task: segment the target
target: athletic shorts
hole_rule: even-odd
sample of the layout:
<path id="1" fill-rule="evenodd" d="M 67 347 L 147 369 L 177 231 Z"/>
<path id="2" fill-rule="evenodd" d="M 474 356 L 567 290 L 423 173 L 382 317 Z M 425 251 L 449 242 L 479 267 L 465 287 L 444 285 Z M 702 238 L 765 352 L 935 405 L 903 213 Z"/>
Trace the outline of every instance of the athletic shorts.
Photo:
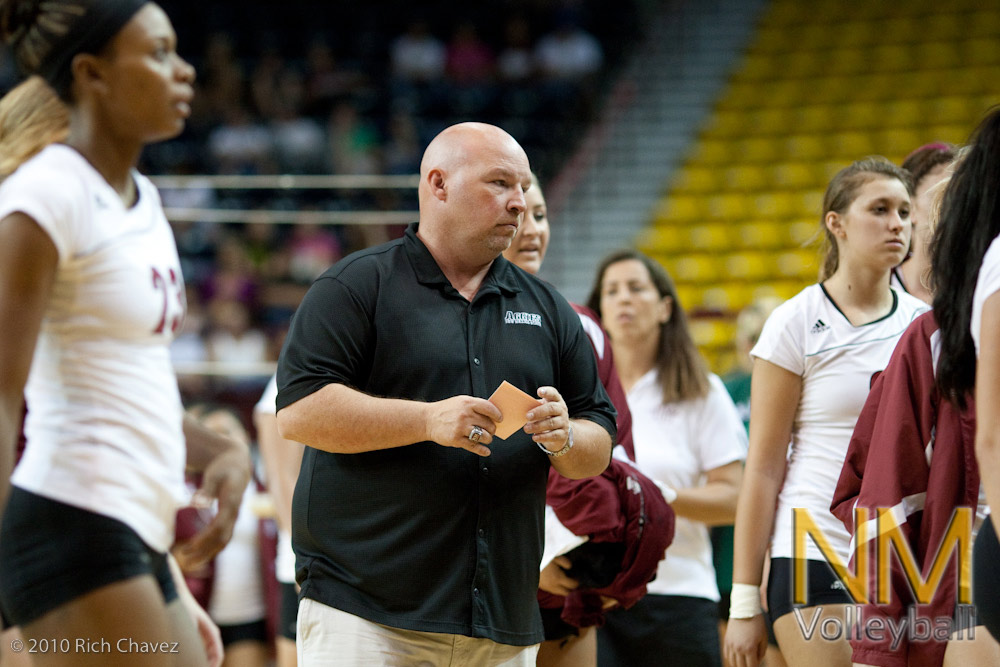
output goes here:
<path id="1" fill-rule="evenodd" d="M 0 527 L 0 608 L 5 625 L 24 625 L 73 600 L 102 587 L 140 575 L 150 574 L 156 579 L 166 605 L 178 597 L 165 554 L 150 549 L 132 529 L 120 521 L 47 498 L 12 486 L 10 496 Z"/>
<path id="2" fill-rule="evenodd" d="M 278 636 L 284 637 L 295 642 L 296 636 L 296 623 L 298 607 L 298 596 L 295 585 L 291 583 L 280 583 L 280 596 L 279 619 L 277 631 Z"/>
<path id="3" fill-rule="evenodd" d="M 790 558 L 772 558 L 771 563 L 767 595 L 770 619 L 772 623 L 782 616 L 792 612 L 794 608 L 801 608 L 837 604 L 851 604 L 853 601 L 844 584 L 825 561 L 807 560 L 806 602 L 802 604 L 793 603 L 794 560 Z"/>
<path id="4" fill-rule="evenodd" d="M 244 641 L 254 641 L 266 644 L 268 640 L 267 631 L 267 625 L 265 619 L 246 623 L 229 625 L 218 624 L 223 645 L 225 648 L 234 643 Z"/>
<path id="5" fill-rule="evenodd" d="M 1000 577 L 1000 547 L 991 516 L 987 518 L 978 533 L 973 550 L 973 596 L 978 623 L 985 626 L 994 639 L 1000 640 Z"/>

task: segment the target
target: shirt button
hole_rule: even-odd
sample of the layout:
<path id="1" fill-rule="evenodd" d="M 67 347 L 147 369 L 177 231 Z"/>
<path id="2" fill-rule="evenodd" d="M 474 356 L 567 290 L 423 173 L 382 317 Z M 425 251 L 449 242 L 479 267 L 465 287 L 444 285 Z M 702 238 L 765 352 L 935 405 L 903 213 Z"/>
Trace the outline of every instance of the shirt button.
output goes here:
<path id="1" fill-rule="evenodd" d="M 485 530 L 480 528 L 478 531 L 478 533 L 480 537 L 484 537 L 485 535 Z"/>
<path id="2" fill-rule="evenodd" d="M 479 358 L 477 357 L 476 356 L 473 360 L 474 364 L 478 366 L 481 363 Z"/>
<path id="3" fill-rule="evenodd" d="M 473 595 L 477 597 L 479 596 L 479 590 L 478 588 L 474 588 L 473 591 Z"/>
<path id="4" fill-rule="evenodd" d="M 483 467 L 482 470 L 482 475 L 484 476 L 488 476 L 489 472 L 489 468 L 487 467 Z"/>

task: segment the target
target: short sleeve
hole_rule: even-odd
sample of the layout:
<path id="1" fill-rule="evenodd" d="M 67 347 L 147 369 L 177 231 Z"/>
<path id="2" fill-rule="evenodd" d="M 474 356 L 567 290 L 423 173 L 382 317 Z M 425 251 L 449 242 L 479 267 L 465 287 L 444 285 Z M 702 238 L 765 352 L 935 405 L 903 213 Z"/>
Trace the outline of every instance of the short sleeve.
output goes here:
<path id="1" fill-rule="evenodd" d="M 356 388 L 364 384 L 365 366 L 369 351 L 372 323 L 372 306 L 337 277 L 323 275 L 311 286 L 293 317 L 278 363 L 276 410 L 281 409 L 319 390 L 329 384 L 339 383 Z"/>
<path id="2" fill-rule="evenodd" d="M 745 460 L 748 446 L 746 430 L 734 404 L 721 380 L 713 374 L 709 376 L 710 391 L 703 401 L 699 422 L 699 433 L 701 468 L 706 471 L 737 461 Z"/>
<path id="3" fill-rule="evenodd" d="M 0 187 L 0 220 L 16 212 L 27 214 L 48 234 L 57 250 L 60 262 L 70 259 L 75 253 L 80 243 L 81 203 L 86 201 L 86 195 L 82 182 L 70 172 L 56 169 L 35 159 L 28 162 L 6 179 Z"/>
<path id="4" fill-rule="evenodd" d="M 801 315 L 793 300 L 778 306 L 767 319 L 757 342 L 750 353 L 751 357 L 768 361 L 800 376 L 804 373 L 804 347 L 802 337 Z"/>

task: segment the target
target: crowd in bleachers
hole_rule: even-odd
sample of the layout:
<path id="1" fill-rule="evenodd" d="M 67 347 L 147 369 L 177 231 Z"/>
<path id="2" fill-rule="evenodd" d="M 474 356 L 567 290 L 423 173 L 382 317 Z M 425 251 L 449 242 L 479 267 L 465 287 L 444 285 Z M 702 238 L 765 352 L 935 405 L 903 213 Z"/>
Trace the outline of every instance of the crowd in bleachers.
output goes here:
<path id="1" fill-rule="evenodd" d="M 442 128 L 460 119 L 478 119 L 505 127 L 524 145 L 538 174 L 553 174 L 591 117 L 599 91 L 626 48 L 618 36 L 635 28 L 636 3 L 623 3 L 612 9 L 588 0 L 554 3 L 508 0 L 489 11 L 471 6 L 457 12 L 452 3 L 379 3 L 368 6 L 304 2 L 282 3 L 263 2 L 161 3 L 177 24 L 180 52 L 196 66 L 198 76 L 191 118 L 182 137 L 146 149 L 141 169 L 147 174 L 378 174 L 416 174 L 424 145 Z M 289 211 L 287 220 L 237 223 L 179 222 L 173 223 L 184 270 L 190 313 L 174 353 L 179 361 L 274 361 L 289 317 L 313 277 L 346 253 L 398 235 L 402 227 L 316 225 L 298 221 L 301 211 L 416 210 L 414 190 L 217 190 L 207 187 L 161 190 L 166 207 Z M 18 80 L 12 63 L 0 62 L 0 85 L 7 90 Z"/>

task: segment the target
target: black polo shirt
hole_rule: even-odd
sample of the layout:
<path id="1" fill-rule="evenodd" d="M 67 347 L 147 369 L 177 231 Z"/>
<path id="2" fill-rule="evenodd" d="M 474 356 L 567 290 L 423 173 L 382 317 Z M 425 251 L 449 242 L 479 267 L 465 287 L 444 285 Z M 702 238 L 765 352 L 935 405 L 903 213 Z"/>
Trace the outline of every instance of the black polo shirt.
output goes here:
<path id="1" fill-rule="evenodd" d="M 549 459 L 522 430 L 506 440 L 494 440 L 489 458 L 428 442 L 367 453 L 335 454 L 307 447 L 293 499 L 293 538 L 301 595 L 369 620 L 396 628 L 484 637 L 509 645 L 531 645 L 543 639 L 536 595 L 543 542 L 543 511 Z M 471 304 L 450 285 L 411 224 L 403 238 L 345 257 L 315 281 L 294 316 L 278 366 L 278 410 L 332 383 L 341 383 L 375 396 L 435 401 L 462 394 L 488 398 L 504 379 L 534 396 L 539 386 L 554 385 L 565 399 L 571 417 L 590 419 L 615 436 L 615 411 L 599 381 L 591 346 L 573 309 L 555 289 L 498 257 Z"/>

